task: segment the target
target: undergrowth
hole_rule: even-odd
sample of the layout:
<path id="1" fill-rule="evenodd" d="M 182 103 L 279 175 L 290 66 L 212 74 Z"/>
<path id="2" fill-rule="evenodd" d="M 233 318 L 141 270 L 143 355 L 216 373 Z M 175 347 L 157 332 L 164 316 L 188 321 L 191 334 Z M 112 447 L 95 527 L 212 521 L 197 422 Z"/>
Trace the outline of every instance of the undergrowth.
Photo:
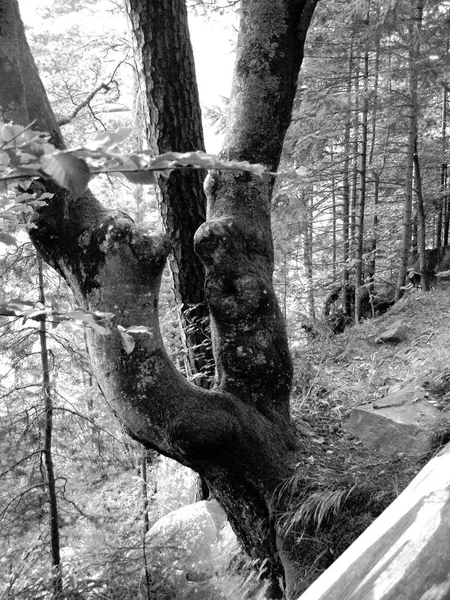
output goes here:
<path id="1" fill-rule="evenodd" d="M 442 446 L 450 441 L 450 417 L 441 421 L 432 433 L 432 449 L 427 456 L 414 457 L 382 455 L 367 448 L 346 430 L 346 423 L 352 408 L 381 398 L 413 381 L 424 387 L 429 392 L 431 402 L 444 413 L 450 410 L 450 328 L 446 326 L 450 311 L 447 290 L 428 293 L 412 292 L 381 317 L 355 326 L 336 336 L 324 332 L 293 351 L 295 370 L 292 405 L 292 416 L 300 426 L 302 448 L 294 474 L 280 486 L 276 493 L 277 525 L 280 534 L 289 539 L 302 577 L 301 592 L 351 544 L 408 484 L 422 467 Z M 401 321 L 407 328 L 407 341 L 394 345 L 375 343 L 377 336 L 396 321 Z"/>

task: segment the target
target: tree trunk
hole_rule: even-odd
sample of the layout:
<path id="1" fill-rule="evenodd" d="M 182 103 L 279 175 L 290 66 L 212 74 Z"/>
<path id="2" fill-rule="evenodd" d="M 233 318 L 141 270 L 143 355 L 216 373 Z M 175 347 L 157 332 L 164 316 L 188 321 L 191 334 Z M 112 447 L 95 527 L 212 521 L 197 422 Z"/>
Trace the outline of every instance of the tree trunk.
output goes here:
<path id="1" fill-rule="evenodd" d="M 149 505 L 148 482 L 147 464 L 148 452 L 144 447 L 141 451 L 140 461 L 141 479 L 142 507 L 142 550 L 143 558 L 145 587 L 148 595 L 148 600 L 150 600 L 150 566 L 148 563 L 147 534 L 150 528 L 149 523 Z"/>
<path id="2" fill-rule="evenodd" d="M 422 183 L 418 151 L 417 136 L 416 138 L 414 148 L 414 177 L 417 200 L 418 239 L 419 265 L 422 291 L 429 291 L 429 286 L 426 255 L 426 225 L 424 205 L 422 191 Z"/>
<path id="3" fill-rule="evenodd" d="M 403 492 L 325 572 L 312 584 L 299 600 L 416 600 L 448 600 L 450 592 L 449 574 L 450 570 L 450 555 L 448 551 L 448 541 L 450 534 L 450 444 L 429 462 Z"/>
<path id="4" fill-rule="evenodd" d="M 417 0 L 417 4 L 413 5 L 416 0 L 411 0 L 411 15 L 409 25 L 409 42 L 410 46 L 409 53 L 409 127 L 407 145 L 407 151 L 405 171 L 405 195 L 403 213 L 403 230 L 400 263 L 395 298 L 397 302 L 402 295 L 404 286 L 406 281 L 407 267 L 410 254 L 411 238 L 412 206 L 413 184 L 414 149 L 417 136 L 417 118 L 418 108 L 417 97 L 418 61 L 420 54 L 420 32 L 422 20 L 423 6 L 423 0 Z"/>
<path id="5" fill-rule="evenodd" d="M 249 554 L 264 561 L 264 569 L 273 582 L 272 597 L 280 597 L 279 583 L 285 578 L 288 597 L 294 592 L 298 572 L 275 528 L 274 492 L 292 471 L 298 444 L 288 410 L 292 371 L 284 323 L 272 285 L 273 251 L 270 222 L 270 202 L 273 185 L 273 177 L 257 178 L 248 173 L 212 172 L 208 179 L 208 219 L 195 234 L 195 247 L 204 264 L 216 368 L 215 388 L 210 391 L 190 384 L 173 366 L 163 346 L 158 320 L 158 296 L 161 274 L 171 245 L 164 235 L 149 236 L 123 214 L 103 208 L 89 192 L 74 201 L 70 194 L 47 182 L 45 187 L 55 195 L 37 215 L 31 235 L 40 253 L 68 282 L 78 304 L 93 312 L 114 313 L 113 326 L 145 325 L 153 333 L 132 333 L 136 346 L 130 354 L 123 349 L 121 331 L 114 328 L 110 335 L 88 332 L 90 355 L 97 379 L 112 408 L 133 438 L 199 472 L 226 511 L 231 524 Z M 223 158 L 263 162 L 272 171 L 277 169 L 284 138 L 290 119 L 306 34 L 316 1 L 243 0 L 230 112 Z M 24 37 L 23 27 L 18 18 L 19 43 L 15 51 L 23 77 L 22 98 L 26 101 L 14 120 L 23 124 L 36 119 L 36 128 L 51 133 L 53 142 L 62 147 L 61 136 Z M 16 9 L 16 0 L 6 0 L 1 6 Z"/>
<path id="6" fill-rule="evenodd" d="M 359 154 L 359 194 L 357 206 L 356 223 L 356 251 L 355 255 L 356 261 L 355 288 L 355 323 L 359 322 L 361 315 L 361 309 L 364 280 L 364 224 L 366 196 L 367 156 L 368 124 L 369 98 L 368 80 L 369 74 L 369 54 L 367 49 L 364 54 L 363 82 L 364 80 L 363 91 L 364 94 L 361 113 L 361 150 Z M 367 13 L 367 25 L 370 17 Z"/>
<path id="7" fill-rule="evenodd" d="M 370 248 L 370 258 L 368 266 L 368 280 L 370 297 L 372 301 L 375 292 L 375 278 L 377 261 L 376 258 L 378 242 L 379 228 L 378 209 L 379 205 L 380 183 L 380 176 L 378 171 L 373 171 L 374 184 L 373 199 L 373 210 L 372 233 Z"/>
<path id="8" fill-rule="evenodd" d="M 360 78 L 360 57 L 357 53 L 353 58 L 354 74 L 354 87 L 353 104 L 352 108 L 353 112 L 353 137 L 351 153 L 352 153 L 352 169 L 351 184 L 350 207 L 350 221 L 351 241 L 354 246 L 356 239 L 356 209 L 358 198 L 358 186 L 359 138 L 359 100 Z"/>
<path id="9" fill-rule="evenodd" d="M 436 247 L 440 247 L 442 238 L 443 236 L 443 244 L 444 246 L 448 244 L 448 225 L 449 221 L 448 216 L 448 196 L 445 194 L 448 186 L 448 166 L 446 158 L 447 144 L 446 136 L 447 124 L 447 117 L 448 91 L 446 85 L 443 86 L 442 111 L 441 138 L 442 144 L 441 177 L 441 192 L 442 196 L 440 200 L 439 213 L 439 219 L 437 227 L 437 242 Z M 446 54 L 448 56 L 449 42 L 447 39 Z"/>
<path id="10" fill-rule="evenodd" d="M 349 271 L 350 249 L 350 155 L 351 149 L 350 145 L 351 127 L 351 99 L 352 81 L 353 59 L 353 43 L 349 51 L 348 64 L 347 103 L 344 133 L 344 150 L 343 173 L 343 262 L 344 266 L 343 271 L 343 309 L 346 316 L 350 316 L 350 307 L 347 303 L 347 296 L 346 291 L 349 286 Z"/>
<path id="11" fill-rule="evenodd" d="M 44 316 L 40 322 L 39 333 L 42 374 L 42 387 L 45 413 L 44 442 L 43 454 L 45 467 L 46 483 L 48 495 L 52 576 L 54 600 L 62 599 L 63 591 L 62 569 L 60 551 L 60 538 L 57 493 L 53 459 L 53 401 L 51 393 L 49 361 L 48 357 L 46 320 Z M 39 302 L 45 307 L 45 300 L 42 258 L 38 257 Z"/>
<path id="12" fill-rule="evenodd" d="M 380 40 L 377 36 L 375 55 L 373 92 L 372 97 L 373 106 L 371 118 L 371 142 L 367 160 L 369 169 L 372 169 L 373 183 L 373 209 L 372 232 L 370 247 L 370 259 L 368 264 L 367 275 L 370 296 L 372 303 L 372 311 L 373 309 L 373 299 L 375 292 L 375 278 L 377 262 L 377 253 L 379 230 L 379 219 L 378 217 L 381 173 L 384 165 L 379 169 L 374 168 L 375 145 L 377 138 L 377 119 L 378 113 L 377 109 L 378 99 L 378 90 L 380 70 Z"/>
<path id="13" fill-rule="evenodd" d="M 336 280 L 337 270 L 337 251 L 338 247 L 337 242 L 337 215 L 336 188 L 335 159 L 332 143 L 330 148 L 331 170 L 331 188 L 332 210 L 332 278 L 334 282 Z"/>
<path id="14" fill-rule="evenodd" d="M 127 7 L 138 51 L 143 67 L 143 77 L 148 110 L 147 135 L 149 146 L 158 154 L 170 151 L 184 152 L 205 149 L 193 54 L 188 27 L 185 0 L 160 0 L 156 2 L 143 2 L 139 0 L 128 0 Z M 169 179 L 161 177 L 159 183 L 162 197 L 161 210 L 165 230 L 170 240 L 172 249 L 169 259 L 174 283 L 175 297 L 181 313 L 186 340 L 187 360 L 191 376 L 197 374 L 196 381 L 206 386 L 213 373 L 213 363 L 208 330 L 208 312 L 204 292 L 204 271 L 202 263 L 194 251 L 193 238 L 196 231 L 205 220 L 206 208 L 206 198 L 203 188 L 205 173 L 197 171 L 173 173 Z"/>
<path id="15" fill-rule="evenodd" d="M 303 249 L 304 267 L 306 272 L 307 290 L 307 300 L 309 317 L 315 320 L 315 302 L 314 295 L 313 272 L 313 201 L 308 196 L 308 191 L 304 191 L 302 200 L 305 208 L 305 217 L 303 225 Z"/>

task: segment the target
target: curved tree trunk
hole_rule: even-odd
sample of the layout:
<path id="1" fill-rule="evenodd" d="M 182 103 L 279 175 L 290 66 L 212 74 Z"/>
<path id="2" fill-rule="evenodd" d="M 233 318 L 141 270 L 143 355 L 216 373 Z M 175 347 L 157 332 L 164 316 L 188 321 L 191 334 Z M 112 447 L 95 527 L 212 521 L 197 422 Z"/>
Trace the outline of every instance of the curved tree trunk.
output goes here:
<path id="1" fill-rule="evenodd" d="M 297 574 L 282 540 L 277 538 L 274 513 L 274 492 L 291 472 L 298 446 L 288 409 L 292 370 L 285 329 L 272 284 L 273 254 L 270 221 L 270 201 L 274 178 L 257 178 L 247 173 L 213 172 L 208 179 L 208 219 L 195 234 L 195 246 L 206 270 L 206 294 L 212 318 L 213 345 L 216 362 L 216 387 L 210 391 L 190 384 L 174 367 L 165 351 L 158 324 L 158 295 L 162 270 L 172 245 L 164 235 L 150 235 L 138 228 L 128 217 L 105 208 L 89 193 L 76 200 L 57 186 L 45 183 L 54 196 L 38 213 L 31 237 L 42 256 L 66 278 L 78 304 L 92 311 L 115 314 L 114 323 L 123 327 L 145 325 L 153 333 L 133 333 L 135 348 L 130 354 L 123 349 L 120 331 L 104 336 L 90 331 L 88 339 L 94 370 L 105 397 L 132 437 L 200 473 L 226 511 L 232 525 L 248 553 L 265 561 L 265 569 L 273 582 L 272 597 L 281 597 L 279 582 L 286 576 L 287 595 L 293 595 Z M 276 170 L 290 118 L 306 33 L 317 0 L 243 0 L 230 116 L 224 154 L 226 159 L 264 162 L 270 170 Z M 36 129 L 50 132 L 54 143 L 62 147 L 61 136 L 25 39 L 23 28 L 17 16 L 17 67 L 23 74 L 20 101 L 10 117 L 22 124 L 36 120 Z M 8 8 L 17 11 L 16 0 L 4 1 L 0 13 Z M 0 61 L 0 78 L 7 77 Z M 0 87 L 0 105 L 4 105 Z"/>

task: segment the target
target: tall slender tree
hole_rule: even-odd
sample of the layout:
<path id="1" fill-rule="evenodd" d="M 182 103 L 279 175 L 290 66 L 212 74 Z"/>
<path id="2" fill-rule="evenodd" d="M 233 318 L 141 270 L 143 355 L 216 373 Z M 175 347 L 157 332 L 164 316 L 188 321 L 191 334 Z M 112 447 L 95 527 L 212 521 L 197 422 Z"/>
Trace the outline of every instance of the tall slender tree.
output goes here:
<path id="1" fill-rule="evenodd" d="M 409 60 L 408 65 L 409 80 L 408 91 L 408 114 L 409 126 L 406 153 L 405 178 L 405 192 L 403 213 L 402 240 L 400 262 L 396 292 L 396 300 L 401 297 L 406 278 L 408 262 L 410 256 L 412 217 L 414 155 L 416 146 L 417 136 L 418 103 L 417 96 L 419 59 L 420 55 L 420 36 L 424 3 L 423 0 L 411 0 L 408 27 Z"/>
<path id="2" fill-rule="evenodd" d="M 361 133 L 360 150 L 358 154 L 359 166 L 358 164 L 359 186 L 359 190 L 356 214 L 356 250 L 355 255 L 356 263 L 355 286 L 355 322 L 359 322 L 361 316 L 362 306 L 362 299 L 364 288 L 364 222 L 366 206 L 366 194 L 368 133 L 369 95 L 369 52 L 366 41 L 363 58 L 363 68 L 362 72 L 363 84 L 363 94 L 361 112 L 361 120 L 360 125 Z M 370 4 L 368 4 L 365 17 L 365 27 L 367 28 L 369 24 Z"/>
<path id="3" fill-rule="evenodd" d="M 63 593 L 63 583 L 60 544 L 60 533 L 59 514 L 56 484 L 56 480 L 53 457 L 53 402 L 51 389 L 49 351 L 48 353 L 46 318 L 42 317 L 39 330 L 40 350 L 42 373 L 42 389 L 45 415 L 44 438 L 43 456 L 45 468 L 45 480 L 48 492 L 49 516 L 53 589 L 54 600 L 59 600 Z M 39 302 L 45 307 L 45 296 L 42 258 L 38 257 Z"/>

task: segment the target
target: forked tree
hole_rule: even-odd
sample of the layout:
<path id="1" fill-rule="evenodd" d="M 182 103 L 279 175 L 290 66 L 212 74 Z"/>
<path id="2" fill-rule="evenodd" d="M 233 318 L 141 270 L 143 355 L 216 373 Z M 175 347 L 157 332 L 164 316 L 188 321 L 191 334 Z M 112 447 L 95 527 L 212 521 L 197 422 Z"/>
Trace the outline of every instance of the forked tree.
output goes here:
<path id="1" fill-rule="evenodd" d="M 87 310 L 115 314 L 114 322 L 123 327 L 143 325 L 153 333 L 132 333 L 136 345 L 131 353 L 125 352 L 119 332 L 108 335 L 89 334 L 90 359 L 101 387 L 112 408 L 133 438 L 199 472 L 223 507 L 245 550 L 264 561 L 273 583 L 272 597 L 281 597 L 280 582 L 288 598 L 294 594 L 298 575 L 289 550 L 276 528 L 275 500 L 277 489 L 292 472 L 301 450 L 289 412 L 292 369 L 285 328 L 272 283 L 274 257 L 270 221 L 270 202 L 275 179 L 271 176 L 258 177 L 248 172 L 210 171 L 205 187 L 208 205 L 205 222 L 199 228 L 199 181 L 183 180 L 183 172 L 171 176 L 164 192 L 168 210 L 168 235 L 152 234 L 137 227 L 130 218 L 105 207 L 89 192 L 78 198 L 46 180 L 42 183 L 54 196 L 38 212 L 30 235 L 41 256 L 64 277 L 72 290 L 76 303 Z M 277 170 L 285 133 L 289 124 L 306 34 L 317 0 L 242 0 L 231 102 L 222 159 L 263 163 L 271 173 Z M 187 151 L 200 144 L 198 103 L 184 0 L 130 1 L 130 14 L 142 59 L 149 104 L 149 133 L 156 150 Z M 174 239 L 177 259 L 191 242 L 186 232 L 184 214 L 193 216 L 188 223 L 197 254 L 203 263 L 216 369 L 214 389 L 208 390 L 189 383 L 174 367 L 166 353 L 158 324 L 158 294 L 161 274 Z M 1 118 L 50 133 L 53 144 L 62 149 L 64 143 L 28 46 L 16 0 L 3 0 L 0 5 L 0 96 Z"/>

